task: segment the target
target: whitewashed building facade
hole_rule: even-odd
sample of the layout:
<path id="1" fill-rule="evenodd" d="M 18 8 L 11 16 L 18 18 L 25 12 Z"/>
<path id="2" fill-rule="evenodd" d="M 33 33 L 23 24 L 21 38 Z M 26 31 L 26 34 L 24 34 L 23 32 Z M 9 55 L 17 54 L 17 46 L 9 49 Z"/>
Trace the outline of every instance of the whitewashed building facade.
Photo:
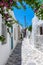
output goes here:
<path id="1" fill-rule="evenodd" d="M 0 65 L 5 65 L 6 62 L 7 62 L 8 59 L 10 54 L 11 54 L 14 48 L 15 48 L 18 42 L 18 24 L 13 24 L 12 28 L 10 29 L 10 32 L 11 32 L 11 37 L 7 31 L 7 28 L 6 25 L 3 24 L 2 15 L 0 14 L 0 36 L 3 34 L 3 35 L 5 35 L 6 38 L 6 42 L 2 42 L 0 41 Z M 16 18 L 14 17 L 14 13 L 11 11 L 12 13 L 11 13 L 13 17 Z M 13 13 L 13 14 L 12 13 Z M 2 43 L 3 43 L 3 44 Z"/>
<path id="2" fill-rule="evenodd" d="M 32 20 L 32 42 L 33 42 L 35 47 L 42 51 L 43 51 L 43 20 L 39 20 L 35 15 L 34 18 Z"/>

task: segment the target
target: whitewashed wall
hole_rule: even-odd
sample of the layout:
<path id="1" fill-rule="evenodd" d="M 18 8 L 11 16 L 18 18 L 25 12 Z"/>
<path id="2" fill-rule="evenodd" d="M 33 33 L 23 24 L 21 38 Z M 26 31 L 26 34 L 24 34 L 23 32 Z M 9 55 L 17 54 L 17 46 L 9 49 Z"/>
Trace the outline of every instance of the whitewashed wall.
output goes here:
<path id="1" fill-rule="evenodd" d="M 6 62 L 11 52 L 10 41 L 10 37 L 8 33 L 7 34 L 7 43 L 2 45 L 0 41 L 0 65 L 5 65 Z M 1 33 L 2 27 L 2 18 L 0 13 L 0 36 L 2 32 Z"/>
<path id="2" fill-rule="evenodd" d="M 38 19 L 35 15 L 34 18 L 32 20 L 32 41 L 34 45 L 38 50 L 43 51 L 43 35 L 40 35 L 40 26 L 42 26 L 43 28 L 43 20 L 38 20 Z"/>
<path id="3" fill-rule="evenodd" d="M 18 41 L 18 24 L 16 23 L 14 24 L 13 25 L 13 50 L 16 46 Z M 9 11 L 10 15 L 16 20 L 15 15 L 14 17 L 14 12 L 10 10 Z M 15 39 L 16 36 L 16 41 Z"/>
<path id="4" fill-rule="evenodd" d="M 18 24 L 14 23 L 16 24 L 13 24 L 13 50 L 15 48 L 18 42 Z"/>
<path id="5" fill-rule="evenodd" d="M 15 48 L 18 42 L 18 24 L 16 23 L 14 24 L 13 25 L 13 50 Z M 16 20 L 15 15 L 14 17 L 14 12 L 10 10 L 9 11 L 10 15 Z"/>
<path id="6" fill-rule="evenodd" d="M 2 45 L 0 41 L 0 65 L 5 65 L 5 63 L 6 63 L 8 59 L 10 54 L 11 54 L 13 50 L 12 51 L 11 48 L 11 39 L 9 33 L 7 33 L 7 43 Z M 13 26 L 13 49 L 16 47 L 18 40 L 18 26 L 19 25 L 15 24 Z M 0 36 L 2 32 L 1 29 L 2 31 L 2 17 L 0 13 Z M 16 41 L 14 38 L 14 30 L 16 33 Z M 11 16 L 14 16 L 14 12 L 13 15 Z M 15 27 L 16 31 L 14 29 Z M 12 14 L 12 13 L 11 12 L 11 14 Z"/>
<path id="7" fill-rule="evenodd" d="M 32 20 L 32 38 L 33 44 L 35 42 L 35 38 L 37 27 L 38 18 L 36 16 L 35 14 Z"/>

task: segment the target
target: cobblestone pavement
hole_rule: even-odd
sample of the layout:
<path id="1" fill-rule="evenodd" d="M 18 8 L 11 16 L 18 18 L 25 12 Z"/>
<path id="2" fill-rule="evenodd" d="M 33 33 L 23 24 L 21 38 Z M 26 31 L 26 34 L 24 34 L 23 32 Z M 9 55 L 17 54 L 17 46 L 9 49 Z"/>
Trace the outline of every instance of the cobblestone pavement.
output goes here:
<path id="1" fill-rule="evenodd" d="M 21 48 L 22 42 L 21 42 L 19 43 L 18 43 L 12 54 L 10 56 L 6 64 L 7 65 L 21 65 Z"/>

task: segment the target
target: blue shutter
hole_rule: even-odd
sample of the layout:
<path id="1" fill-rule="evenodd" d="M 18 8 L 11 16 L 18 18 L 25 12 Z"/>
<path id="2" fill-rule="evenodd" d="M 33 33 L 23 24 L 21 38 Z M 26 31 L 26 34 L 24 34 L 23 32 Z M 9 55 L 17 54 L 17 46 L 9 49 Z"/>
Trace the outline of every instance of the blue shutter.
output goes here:
<path id="1" fill-rule="evenodd" d="M 13 35 L 11 37 L 11 49 L 13 49 Z M 13 26 L 11 28 L 11 34 L 13 34 Z"/>

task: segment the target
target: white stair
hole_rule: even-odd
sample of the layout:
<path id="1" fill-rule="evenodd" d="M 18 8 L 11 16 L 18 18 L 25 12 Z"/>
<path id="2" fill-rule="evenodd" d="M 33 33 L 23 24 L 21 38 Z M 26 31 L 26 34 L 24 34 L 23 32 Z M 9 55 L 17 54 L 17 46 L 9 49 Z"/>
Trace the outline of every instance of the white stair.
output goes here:
<path id="1" fill-rule="evenodd" d="M 43 52 L 42 52 L 36 48 L 31 45 L 29 41 L 30 40 L 25 38 L 22 43 L 22 65 L 43 65 Z"/>

